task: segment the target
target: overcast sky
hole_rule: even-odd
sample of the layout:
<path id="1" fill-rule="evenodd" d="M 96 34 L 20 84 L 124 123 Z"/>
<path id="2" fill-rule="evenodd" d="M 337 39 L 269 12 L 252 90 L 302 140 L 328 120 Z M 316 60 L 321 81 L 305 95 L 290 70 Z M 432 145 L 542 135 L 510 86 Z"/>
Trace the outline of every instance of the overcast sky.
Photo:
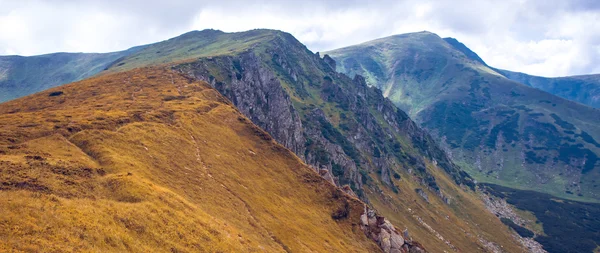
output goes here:
<path id="1" fill-rule="evenodd" d="M 314 51 L 325 51 L 395 34 L 427 30 L 438 34 L 443 37 L 455 37 L 481 56 L 490 65 L 501 68 L 545 76 L 557 76 L 600 73 L 600 0 L 440 0 L 436 1 L 418 0 L 375 1 L 334 0 L 326 1 L 307 0 L 297 1 L 233 1 L 173 0 L 165 1 L 143 0 L 81 0 L 77 1 L 63 0 L 32 1 L 26 0 L 0 0 L 0 55 L 34 55 L 60 51 L 67 52 L 104 52 L 122 50 L 133 46 L 160 41 L 193 30 L 212 28 L 228 32 L 249 30 L 255 28 L 271 28 L 289 32 Z"/>

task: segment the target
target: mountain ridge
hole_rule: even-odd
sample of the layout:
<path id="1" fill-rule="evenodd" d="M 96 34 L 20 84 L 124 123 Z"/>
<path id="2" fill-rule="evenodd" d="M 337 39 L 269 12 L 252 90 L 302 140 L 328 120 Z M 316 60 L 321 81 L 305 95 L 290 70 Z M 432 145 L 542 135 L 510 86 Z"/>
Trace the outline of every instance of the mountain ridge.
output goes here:
<path id="1" fill-rule="evenodd" d="M 440 37 L 429 34 L 410 34 L 389 37 L 327 53 L 339 62 L 338 70 L 347 74 L 366 74 L 368 83 L 387 91 L 387 95 L 396 105 L 405 110 L 440 141 L 449 153 L 480 182 L 507 183 L 515 178 L 522 178 L 520 182 L 509 186 L 545 191 L 562 197 L 582 200 L 581 196 L 573 196 L 570 192 L 589 196 L 588 201 L 597 198 L 590 177 L 580 177 L 583 173 L 574 173 L 569 166 L 583 168 L 557 153 L 564 151 L 581 149 L 579 161 L 584 163 L 589 158 L 585 172 L 591 171 L 598 155 L 595 144 L 599 131 L 592 121 L 600 115 L 599 111 L 508 79 L 480 62 L 469 51 L 459 50 Z M 535 150 L 530 143 L 519 156 L 514 144 L 524 141 L 541 141 L 542 145 L 550 148 L 545 151 Z M 582 181 L 585 186 L 562 183 L 554 174 L 569 172 L 570 181 Z M 522 157 L 523 163 L 504 166 L 502 161 L 511 161 L 511 157 Z M 530 134 L 545 124 L 554 125 L 531 136 L 539 135 L 538 139 L 530 139 Z M 563 191 L 555 190 L 545 185 L 552 180 L 562 185 Z M 543 163 L 557 172 L 544 172 L 534 168 Z M 522 166 L 534 172 L 529 175 L 514 175 L 526 170 L 509 169 Z M 554 139 L 542 131 L 551 131 L 553 136 L 564 135 L 549 145 L 548 141 Z M 449 124 L 442 122 L 450 116 L 454 117 Z M 571 140 L 582 147 L 571 148 Z M 529 124 L 539 126 L 532 128 L 525 129 Z M 514 125 L 508 116 L 514 117 Z M 534 185 L 544 188 L 530 188 Z M 564 127 L 566 132 L 558 131 Z M 501 175 L 507 172 L 512 174 Z"/>
<path id="2" fill-rule="evenodd" d="M 2 223 L 0 248 L 30 250 L 61 250 L 156 251 L 278 251 L 376 251 L 379 247 L 357 227 L 365 205 L 330 184 L 237 111 L 228 101 L 206 83 L 194 82 L 168 70 L 157 68 L 147 68 L 96 77 L 0 105 L 2 121 L 0 144 Z"/>
<path id="3" fill-rule="evenodd" d="M 276 35 L 259 44 L 254 44 L 232 53 L 228 52 L 217 55 L 200 51 L 191 57 L 195 60 L 168 63 L 175 70 L 197 80 L 206 81 L 231 100 L 245 115 L 321 173 L 331 176 L 338 186 L 347 185 L 363 199 L 372 203 L 376 209 L 395 224 L 408 227 L 412 234 L 430 250 L 437 251 L 461 248 L 483 250 L 484 246 L 458 234 L 454 234 L 448 229 L 462 223 L 455 219 L 487 220 L 491 218 L 471 195 L 463 193 L 462 187 L 473 187 L 469 177 L 452 164 L 429 136 L 421 130 L 403 113 L 386 100 L 378 89 L 368 88 L 363 78 L 359 76 L 353 79 L 335 72 L 335 64 L 311 52 L 290 34 L 276 31 Z M 481 212 L 469 218 L 450 210 L 452 206 L 470 207 Z M 422 231 L 423 224 L 427 224 L 443 238 L 443 245 Z M 440 209 L 435 213 L 431 212 L 431 206 L 415 206 L 405 203 L 405 199 L 413 199 L 418 203 L 426 203 Z M 429 225 L 441 222 L 439 211 L 447 213 L 453 221 L 442 225 Z M 484 235 L 483 240 L 513 240 L 505 237 L 491 238 Z M 416 211 L 408 217 L 399 213 L 403 209 Z M 488 231 L 496 229 L 486 225 L 485 229 L 477 234 L 488 235 Z M 480 229 L 467 224 L 468 230 Z M 493 233 L 505 235 L 501 229 Z M 270 34 L 275 31 L 265 31 Z"/>
<path id="4" fill-rule="evenodd" d="M 499 69 L 495 69 L 495 71 L 514 81 L 542 90 L 557 96 L 595 108 L 600 108 L 600 74 L 581 75 L 558 77 L 551 78 L 531 75 L 523 73 Z"/>
<path id="5" fill-rule="evenodd" d="M 56 53 L 32 56 L 0 56 L 0 103 L 45 90 L 53 87 L 87 78 L 101 72 L 113 62 L 124 56 L 139 50 L 145 46 L 138 46 L 122 51 L 107 53 Z"/>
<path id="6" fill-rule="evenodd" d="M 512 252 L 523 251 L 514 234 L 491 213 L 487 212 L 479 196 L 473 193 L 474 185 L 470 177 L 450 161 L 429 135 L 418 127 L 405 113 L 398 109 L 375 88 L 369 88 L 362 77 L 351 78 L 335 72 L 335 62 L 328 61 L 313 53 L 289 34 L 275 31 L 255 30 L 250 32 L 225 35 L 217 32 L 203 38 L 196 32 L 187 34 L 183 37 L 153 44 L 116 62 L 95 78 L 134 72 L 145 66 L 159 66 L 177 74 L 184 74 L 186 82 L 208 83 L 232 102 L 247 118 L 266 131 L 276 140 L 294 152 L 330 183 L 338 185 L 350 194 L 354 192 L 399 228 L 407 228 L 411 235 L 430 251 L 492 251 L 501 247 Z M 177 94 L 176 90 L 187 88 L 185 83 L 165 92 L 161 103 L 183 107 L 190 98 Z M 154 111 L 147 115 L 143 111 L 133 117 L 156 117 L 170 121 L 170 112 Z M 131 99 L 147 99 L 152 89 L 145 87 L 131 93 Z M 145 75 L 144 79 L 153 84 L 153 77 L 169 84 L 169 75 Z M 385 250 L 389 247 L 376 235 L 377 246 Z M 286 245 L 298 245 L 289 239 L 277 237 Z M 64 96 L 53 91 L 35 96 Z M 197 109 L 202 113 L 206 110 L 213 111 L 210 107 Z M 116 81 L 127 85 L 129 78 Z M 89 117 L 89 124 L 100 120 Z M 210 36 L 224 36 L 217 41 Z"/>

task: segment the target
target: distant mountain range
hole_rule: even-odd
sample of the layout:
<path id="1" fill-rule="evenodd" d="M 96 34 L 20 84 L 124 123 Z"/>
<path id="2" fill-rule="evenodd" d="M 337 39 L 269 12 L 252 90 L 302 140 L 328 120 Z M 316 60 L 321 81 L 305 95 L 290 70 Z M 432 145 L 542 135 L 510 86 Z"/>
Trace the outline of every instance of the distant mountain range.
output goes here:
<path id="1" fill-rule="evenodd" d="M 433 33 L 421 32 L 393 36 L 368 42 L 358 45 L 327 52 L 338 64 L 338 71 L 351 75 L 359 74 L 365 76 L 368 83 L 383 90 L 384 94 L 424 127 L 430 131 L 456 162 L 479 181 L 499 184 L 520 189 L 536 190 L 567 198 L 594 201 L 600 200 L 600 188 L 595 181 L 600 174 L 600 110 L 576 103 L 514 81 L 505 77 L 517 78 L 505 71 L 498 71 L 490 67 L 476 54 L 455 39 L 443 39 Z M 541 87 L 533 81 L 528 81 L 531 86 Z"/>
<path id="2" fill-rule="evenodd" d="M 84 79 L 99 73 L 111 64 L 110 63 L 120 58 L 140 50 L 143 46 L 123 51 L 111 53 L 58 53 L 27 57 L 19 56 L 0 56 L 0 102 L 8 101 L 64 84 Z"/>
<path id="3" fill-rule="evenodd" d="M 600 108 L 600 75 L 589 75 L 573 76 L 553 78 L 549 78 L 529 75 L 527 74 L 498 69 L 494 69 L 499 73 L 510 79 L 529 86 L 542 90 L 560 97 L 574 101 L 596 108 Z"/>
<path id="4" fill-rule="evenodd" d="M 529 75 L 524 73 L 516 72 L 490 67 L 492 69 L 498 73 L 512 80 L 547 92 L 560 97 L 574 101 L 596 108 L 600 108 L 600 74 L 551 78 Z M 455 48 L 463 53 L 469 58 L 489 67 L 478 55 L 456 39 L 452 38 L 444 38 L 444 40 Z"/>

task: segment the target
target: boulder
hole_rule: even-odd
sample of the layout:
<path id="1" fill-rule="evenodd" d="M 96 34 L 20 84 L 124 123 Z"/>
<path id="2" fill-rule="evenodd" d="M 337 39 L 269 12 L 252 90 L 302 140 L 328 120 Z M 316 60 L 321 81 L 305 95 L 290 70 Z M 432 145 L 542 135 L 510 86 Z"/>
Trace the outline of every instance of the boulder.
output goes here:
<path id="1" fill-rule="evenodd" d="M 384 220 L 383 224 L 380 224 L 379 227 L 383 229 L 385 229 L 391 232 L 396 230 L 395 229 L 394 227 L 388 220 Z"/>
<path id="2" fill-rule="evenodd" d="M 391 244 L 390 235 L 386 230 L 381 230 L 381 231 L 379 235 L 379 244 L 383 251 L 386 252 L 390 252 L 391 248 Z"/>
<path id="3" fill-rule="evenodd" d="M 404 238 L 398 234 L 394 232 L 390 234 L 390 238 L 391 244 L 392 249 L 401 249 L 404 244 Z"/>

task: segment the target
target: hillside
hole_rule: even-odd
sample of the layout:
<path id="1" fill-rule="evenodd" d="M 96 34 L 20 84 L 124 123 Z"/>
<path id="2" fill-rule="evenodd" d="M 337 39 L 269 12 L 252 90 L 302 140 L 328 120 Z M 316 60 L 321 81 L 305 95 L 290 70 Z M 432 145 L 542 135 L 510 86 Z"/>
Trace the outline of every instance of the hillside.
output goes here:
<path id="1" fill-rule="evenodd" d="M 84 79 L 94 75 L 102 71 L 114 61 L 129 54 L 133 53 L 144 47 L 135 47 L 128 50 L 110 53 L 58 53 L 43 55 L 26 57 L 20 56 L 0 56 L 0 103 L 28 95 L 64 84 Z"/>
<path id="2" fill-rule="evenodd" d="M 551 78 L 535 76 L 522 73 L 498 69 L 493 69 L 497 72 L 510 79 L 523 84 L 542 90 L 560 97 L 574 101 L 596 108 L 600 108 L 600 75 L 590 75 L 574 76 Z"/>
<path id="3" fill-rule="evenodd" d="M 222 252 L 308 252 L 375 252 L 380 249 L 360 229 L 360 218 L 364 204 L 339 190 L 301 162 L 295 155 L 272 140 L 270 136 L 250 122 L 232 106 L 230 102 L 204 82 L 193 81 L 163 68 L 145 68 L 84 80 L 0 105 L 0 251 L 37 251 Z"/>
<path id="4" fill-rule="evenodd" d="M 118 72 L 144 65 L 164 65 L 195 80 L 207 81 L 231 101 L 241 112 L 330 181 L 355 193 L 394 223 L 409 230 L 411 237 L 416 238 L 432 252 L 455 251 L 480 252 L 502 247 L 513 252 L 523 251 L 509 231 L 493 214 L 486 211 L 483 202 L 468 188 L 474 186 L 471 178 L 450 161 L 427 133 L 423 131 L 400 110 L 382 96 L 378 89 L 368 87 L 362 77 L 351 78 L 335 72 L 335 62 L 325 60 L 313 53 L 289 34 L 271 30 L 256 30 L 238 33 L 224 33 L 212 30 L 191 32 L 150 46 L 115 63 L 107 72 Z M 171 48 L 174 57 L 161 54 Z"/>
<path id="5" fill-rule="evenodd" d="M 557 96 L 586 105 L 596 108 L 600 108 L 600 75 L 587 75 L 550 78 L 530 75 L 523 73 L 499 69 L 491 67 L 491 69 L 507 78 L 525 85 L 542 90 Z M 456 39 L 452 38 L 445 38 L 443 39 L 455 49 L 461 52 L 470 59 L 478 62 L 489 67 L 478 55 Z"/>
<path id="6" fill-rule="evenodd" d="M 600 174 L 600 151 L 600 111 L 509 80 L 489 67 L 474 53 L 457 41 L 450 41 L 428 32 L 392 36 L 328 52 L 337 62 L 337 70 L 349 75 L 360 74 L 366 76 L 368 84 L 381 88 L 386 96 L 429 131 L 451 156 L 478 181 L 498 184 L 514 188 L 538 191 L 569 199 L 592 201 L 600 201 L 600 191 L 595 180 Z"/>

